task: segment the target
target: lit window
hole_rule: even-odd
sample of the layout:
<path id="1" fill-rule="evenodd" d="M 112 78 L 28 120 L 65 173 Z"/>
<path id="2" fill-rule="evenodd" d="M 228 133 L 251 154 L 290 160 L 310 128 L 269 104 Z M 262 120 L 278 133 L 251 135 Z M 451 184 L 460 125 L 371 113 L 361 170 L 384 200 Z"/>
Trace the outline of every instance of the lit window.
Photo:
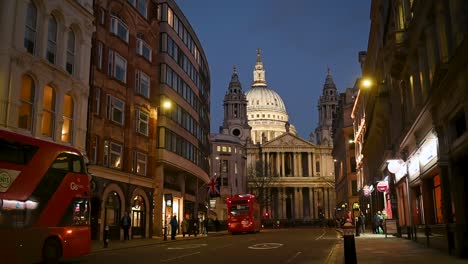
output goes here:
<path id="1" fill-rule="evenodd" d="M 149 132 L 148 121 L 149 123 L 149 114 L 146 112 L 139 110 L 137 114 L 137 132 L 138 132 L 144 135 L 148 136 Z"/>
<path id="2" fill-rule="evenodd" d="M 66 69 L 68 73 L 72 74 L 74 73 L 75 53 L 75 35 L 73 31 L 71 29 L 68 34 L 67 52 L 66 63 Z"/>
<path id="3" fill-rule="evenodd" d="M 123 101 L 109 95 L 107 97 L 107 108 L 106 115 L 107 113 L 107 118 L 122 125 L 124 124 L 124 114 L 125 104 Z"/>
<path id="4" fill-rule="evenodd" d="M 152 51 L 150 45 L 147 43 L 141 38 L 137 38 L 136 47 L 136 53 L 142 56 L 146 59 L 151 62 L 152 58 Z"/>
<path id="5" fill-rule="evenodd" d="M 117 52 L 110 50 L 109 53 L 109 75 L 124 83 L 126 83 L 126 82 L 127 60 L 117 53 Z"/>
<path id="6" fill-rule="evenodd" d="M 109 166 L 112 168 L 114 168 L 121 169 L 122 167 L 123 158 L 122 151 L 123 148 L 122 145 L 114 143 L 111 143 L 110 146 L 110 162 Z"/>
<path id="7" fill-rule="evenodd" d="M 171 8 L 168 8 L 168 12 L 167 19 L 168 23 L 172 28 L 173 26 L 174 21 L 173 16 L 174 18 L 173 12 Z"/>
<path id="8" fill-rule="evenodd" d="M 55 122 L 55 93 L 54 89 L 50 86 L 46 85 L 44 89 L 43 107 L 42 126 L 42 135 L 50 137 L 53 137 L 53 134 Z"/>
<path id="9" fill-rule="evenodd" d="M 26 13 L 26 23 L 24 41 L 24 46 L 29 54 L 34 54 L 36 36 L 37 26 L 37 9 L 34 3 L 30 2 L 28 5 Z"/>
<path id="10" fill-rule="evenodd" d="M 135 87 L 135 91 L 139 94 L 147 98 L 151 97 L 150 96 L 150 79 L 148 75 L 147 75 L 143 72 L 139 70 L 136 71 Z"/>
<path id="11" fill-rule="evenodd" d="M 136 174 L 146 176 L 147 170 L 147 155 L 143 153 L 139 152 L 136 152 L 135 155 L 135 161 L 134 168 L 135 166 L 134 172 L 136 172 Z"/>
<path id="12" fill-rule="evenodd" d="M 218 152 L 221 151 L 221 146 L 217 146 L 217 150 Z"/>
<path id="13" fill-rule="evenodd" d="M 53 64 L 55 64 L 56 60 L 57 46 L 57 23 L 55 18 L 50 16 L 48 26 L 48 37 L 47 48 L 46 57 L 49 62 Z"/>
<path id="14" fill-rule="evenodd" d="M 128 43 L 129 41 L 129 33 L 127 25 L 119 18 L 115 16 L 111 16 L 110 32 L 114 33 L 116 35 L 121 39 Z"/>
<path id="15" fill-rule="evenodd" d="M 22 77 L 21 84 L 20 101 L 18 117 L 18 127 L 24 129 L 31 131 L 32 129 L 35 94 L 35 85 L 33 79 L 28 75 L 23 75 Z"/>
<path id="16" fill-rule="evenodd" d="M 64 100 L 63 124 L 62 129 L 62 133 L 61 140 L 64 142 L 68 142 L 70 143 L 72 138 L 73 120 L 73 109 L 74 105 L 73 102 L 73 98 L 69 95 L 65 95 Z"/>

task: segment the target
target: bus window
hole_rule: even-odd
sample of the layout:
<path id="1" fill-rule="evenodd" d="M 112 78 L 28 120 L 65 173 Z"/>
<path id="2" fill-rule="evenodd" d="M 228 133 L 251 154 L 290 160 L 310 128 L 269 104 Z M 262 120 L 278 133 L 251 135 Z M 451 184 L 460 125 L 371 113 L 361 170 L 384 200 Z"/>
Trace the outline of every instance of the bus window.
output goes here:
<path id="1" fill-rule="evenodd" d="M 32 201 L 20 201 L 14 200 L 0 199 L 0 228 L 21 228 L 26 227 L 32 225 L 34 220 L 34 216 L 37 210 L 37 203 Z"/>
<path id="2" fill-rule="evenodd" d="M 230 214 L 233 216 L 239 216 L 248 215 L 249 211 L 249 207 L 247 203 L 243 204 L 239 204 L 233 205 L 230 207 Z"/>
<path id="3" fill-rule="evenodd" d="M 79 198 L 75 198 L 70 204 L 64 214 L 60 223 L 60 226 L 85 226 L 89 225 L 90 216 L 90 212 L 89 199 Z"/>
<path id="4" fill-rule="evenodd" d="M 0 138 L 0 161 L 5 162 L 13 163 L 23 165 L 27 164 L 32 158 L 37 151 L 38 147 L 30 145 L 13 142 L 8 141 Z"/>

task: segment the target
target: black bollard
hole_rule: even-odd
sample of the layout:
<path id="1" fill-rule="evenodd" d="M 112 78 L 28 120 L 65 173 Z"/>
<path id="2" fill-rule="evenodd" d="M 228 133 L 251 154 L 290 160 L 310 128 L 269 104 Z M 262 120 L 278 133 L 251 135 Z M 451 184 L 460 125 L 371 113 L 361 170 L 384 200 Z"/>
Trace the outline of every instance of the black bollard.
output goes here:
<path id="1" fill-rule="evenodd" d="M 345 264 L 357 264 L 357 258 L 356 253 L 355 240 L 353 231 L 354 227 L 351 223 L 345 223 L 342 228 L 343 229 L 344 247 L 344 252 Z"/>
<path id="2" fill-rule="evenodd" d="M 165 225 L 164 228 L 163 236 L 163 240 L 166 241 L 167 239 L 167 225 Z"/>
<path id="3" fill-rule="evenodd" d="M 104 248 L 107 248 L 109 243 L 109 226 L 106 225 L 105 227 L 103 236 Z"/>

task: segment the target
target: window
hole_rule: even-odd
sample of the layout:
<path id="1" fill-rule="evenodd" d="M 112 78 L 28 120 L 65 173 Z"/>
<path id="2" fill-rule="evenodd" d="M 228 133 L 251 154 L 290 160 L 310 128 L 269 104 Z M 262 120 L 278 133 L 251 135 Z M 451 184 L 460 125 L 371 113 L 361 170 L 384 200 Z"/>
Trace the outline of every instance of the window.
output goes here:
<path id="1" fill-rule="evenodd" d="M 122 145 L 114 143 L 111 143 L 110 146 L 110 162 L 109 166 L 112 168 L 122 169 L 122 162 L 123 157 L 122 152 L 123 148 Z"/>
<path id="2" fill-rule="evenodd" d="M 152 58 L 152 51 L 150 45 L 143 40 L 143 39 L 138 37 L 137 40 L 136 50 L 137 54 L 138 54 L 142 56 L 146 59 L 151 62 Z"/>
<path id="3" fill-rule="evenodd" d="M 174 15 L 172 10 L 173 9 L 169 8 L 166 10 L 168 11 L 167 16 L 167 21 L 170 26 L 173 27 L 174 18 L 173 20 Z"/>
<path id="4" fill-rule="evenodd" d="M 228 160 L 222 160 L 221 171 L 221 173 L 227 173 L 228 171 Z"/>
<path id="5" fill-rule="evenodd" d="M 79 198 L 75 198 L 70 204 L 65 212 L 59 225 L 60 226 L 84 226 L 89 225 L 90 219 L 90 207 L 88 199 Z"/>
<path id="6" fill-rule="evenodd" d="M 56 20 L 53 16 L 49 18 L 48 27 L 48 38 L 47 47 L 46 58 L 50 63 L 55 64 L 56 60 L 57 46 L 57 22 Z"/>
<path id="7" fill-rule="evenodd" d="M 151 97 L 150 96 L 150 79 L 148 75 L 147 75 L 143 72 L 139 70 L 136 71 L 135 86 L 135 92 L 147 98 Z"/>
<path id="8" fill-rule="evenodd" d="M 352 180 L 351 183 L 351 190 L 352 188 L 351 192 L 353 196 L 358 195 L 357 184 L 357 180 Z"/>
<path id="9" fill-rule="evenodd" d="M 91 145 L 91 151 L 90 156 L 92 160 L 91 159 L 92 164 L 97 164 L 98 145 L 99 143 L 99 136 L 95 135 L 92 140 Z"/>
<path id="10" fill-rule="evenodd" d="M 103 165 L 105 166 L 109 166 L 109 142 L 108 140 L 104 140 L 103 153 Z"/>
<path id="11" fill-rule="evenodd" d="M 37 27 L 37 9 L 34 3 L 30 2 L 28 5 L 26 13 L 26 24 L 25 28 L 24 45 L 28 53 L 33 54 L 34 54 L 36 35 Z"/>
<path id="12" fill-rule="evenodd" d="M 138 11 L 143 17 L 147 18 L 147 1 L 145 0 L 137 0 L 137 7 Z"/>
<path id="13" fill-rule="evenodd" d="M 32 131 L 34 105 L 35 97 L 35 85 L 33 79 L 28 75 L 22 75 L 21 87 L 18 118 L 18 127 L 22 129 L 26 129 L 27 130 Z"/>
<path id="14" fill-rule="evenodd" d="M 96 49 L 96 64 L 98 68 L 98 69 L 102 69 L 103 57 L 103 44 L 101 42 L 97 42 Z"/>
<path id="15" fill-rule="evenodd" d="M 106 115 L 107 119 L 111 120 L 122 125 L 124 124 L 124 114 L 125 104 L 123 101 L 116 98 L 112 96 L 108 95 L 107 98 L 107 108 Z"/>
<path id="16" fill-rule="evenodd" d="M 442 203 L 442 194 L 440 182 L 440 177 L 441 176 L 437 175 L 433 178 L 433 184 L 434 208 L 436 224 L 440 224 L 445 222 L 443 222 Z"/>
<path id="17" fill-rule="evenodd" d="M 71 29 L 68 34 L 67 50 L 66 65 L 66 69 L 68 73 L 73 74 L 74 72 L 75 52 L 75 35 L 73 31 Z"/>
<path id="18" fill-rule="evenodd" d="M 106 20 L 106 11 L 104 9 L 100 9 L 99 14 L 99 20 L 101 25 L 104 25 Z"/>
<path id="19" fill-rule="evenodd" d="M 138 132 L 144 135 L 148 136 L 149 132 L 148 121 L 149 123 L 149 114 L 146 112 L 140 110 L 138 111 L 137 112 L 137 125 L 136 127 Z"/>
<path id="20" fill-rule="evenodd" d="M 110 50 L 109 53 L 109 75 L 124 83 L 126 83 L 126 79 L 127 63 L 126 59 L 119 55 L 117 52 Z"/>
<path id="21" fill-rule="evenodd" d="M 64 100 L 63 121 L 61 140 L 64 142 L 66 142 L 70 143 L 72 138 L 73 120 L 73 109 L 74 105 L 73 102 L 73 98 L 69 95 L 65 95 Z"/>
<path id="22" fill-rule="evenodd" d="M 95 88 L 94 103 L 94 110 L 97 115 L 100 115 L 100 110 L 101 92 L 99 88 Z"/>
<path id="23" fill-rule="evenodd" d="M 49 137 L 53 137 L 53 134 L 55 122 L 55 93 L 54 88 L 48 85 L 46 85 L 44 89 L 43 107 L 42 126 L 42 135 Z"/>
<path id="24" fill-rule="evenodd" d="M 132 171 L 139 175 L 141 175 L 146 176 L 147 166 L 147 155 L 143 153 L 139 152 L 134 152 L 134 158 L 133 167 Z"/>
<path id="25" fill-rule="evenodd" d="M 39 147 L 31 145 L 18 142 L 14 142 L 7 139 L 0 138 L 0 161 L 3 162 L 13 163 L 23 165 L 27 165 L 29 161 L 33 158 L 39 148 Z"/>
<path id="26" fill-rule="evenodd" d="M 111 32 L 118 36 L 119 38 L 128 43 L 129 41 L 129 33 L 127 25 L 119 18 L 115 16 L 111 16 L 110 32 Z"/>

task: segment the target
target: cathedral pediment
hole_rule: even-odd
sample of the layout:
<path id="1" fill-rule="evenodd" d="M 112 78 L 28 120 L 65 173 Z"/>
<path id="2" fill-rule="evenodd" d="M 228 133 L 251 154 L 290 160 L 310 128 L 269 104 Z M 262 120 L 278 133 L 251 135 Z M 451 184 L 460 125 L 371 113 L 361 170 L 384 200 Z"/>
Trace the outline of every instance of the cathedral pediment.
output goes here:
<path id="1" fill-rule="evenodd" d="M 306 141 L 301 138 L 294 135 L 290 133 L 286 133 L 262 145 L 263 148 L 272 147 L 276 148 L 281 147 L 289 147 L 287 148 L 293 147 L 297 148 L 304 147 L 312 147 L 316 146 L 313 143 Z"/>

